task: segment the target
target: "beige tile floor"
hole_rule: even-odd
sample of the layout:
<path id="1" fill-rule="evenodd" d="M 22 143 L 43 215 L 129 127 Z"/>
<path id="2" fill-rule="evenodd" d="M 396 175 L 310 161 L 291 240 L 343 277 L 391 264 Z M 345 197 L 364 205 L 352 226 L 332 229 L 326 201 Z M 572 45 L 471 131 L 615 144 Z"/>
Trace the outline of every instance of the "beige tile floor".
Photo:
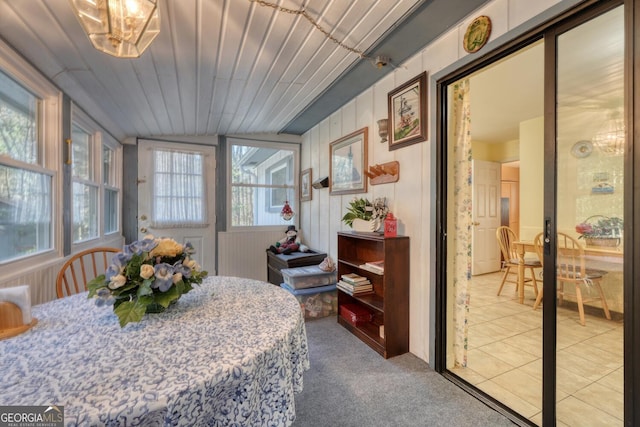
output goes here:
<path id="1" fill-rule="evenodd" d="M 468 366 L 464 368 L 454 368 L 453 372 L 539 425 L 542 423 L 542 311 L 532 309 L 535 298 L 532 288 L 525 288 L 525 304 L 518 304 L 515 284 L 506 284 L 500 296 L 496 295 L 502 273 L 473 276 L 470 292 L 468 357 Z M 623 322 L 607 320 L 603 316 L 587 314 L 585 326 L 580 325 L 577 309 L 559 307 L 557 330 L 557 426 L 623 426 Z"/>

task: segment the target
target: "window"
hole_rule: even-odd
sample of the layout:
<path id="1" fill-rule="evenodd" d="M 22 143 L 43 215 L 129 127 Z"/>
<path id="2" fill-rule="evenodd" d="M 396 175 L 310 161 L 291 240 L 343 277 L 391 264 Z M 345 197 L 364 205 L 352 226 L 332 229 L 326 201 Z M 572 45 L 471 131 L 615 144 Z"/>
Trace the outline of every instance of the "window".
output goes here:
<path id="1" fill-rule="evenodd" d="M 54 172 L 46 168 L 42 149 L 43 143 L 40 128 L 43 99 L 39 97 L 5 73 L 0 70 L 0 237 L 4 243 L 0 247 L 0 262 L 5 262 L 46 251 L 53 247 L 52 221 L 52 190 Z"/>
<path id="2" fill-rule="evenodd" d="M 104 222 L 104 234 L 116 233 L 119 229 L 118 217 L 119 195 L 117 173 L 116 150 L 104 143 L 102 156 L 104 196 L 103 214 Z"/>
<path id="3" fill-rule="evenodd" d="M 294 144 L 272 143 L 258 143 L 254 141 L 240 140 L 232 140 L 229 146 L 230 194 L 229 224 L 233 227 L 281 225 L 291 223 L 281 218 L 280 213 L 287 200 L 295 213 L 297 198 L 297 175 L 299 146 Z"/>
<path id="4" fill-rule="evenodd" d="M 99 187 L 94 177 L 94 136 L 74 123 L 72 129 L 72 165 L 73 195 L 72 199 L 73 237 L 73 242 L 76 243 L 99 237 L 98 222 L 98 197 Z"/>
<path id="5" fill-rule="evenodd" d="M 119 232 L 120 187 L 121 163 L 121 149 L 118 143 L 105 133 L 89 118 L 81 110 L 73 109 L 72 136 L 72 229 L 73 243 L 78 244 L 103 237 L 110 234 Z"/>
<path id="6" fill-rule="evenodd" d="M 288 156 L 288 158 L 279 162 L 274 166 L 267 169 L 265 178 L 267 183 L 272 186 L 268 190 L 269 196 L 266 198 L 267 202 L 267 210 L 272 213 L 274 212 L 279 213 L 284 205 L 284 201 L 288 201 L 288 190 L 287 185 L 293 181 L 291 176 L 292 170 L 292 158 Z"/>
<path id="7" fill-rule="evenodd" d="M 155 149 L 153 153 L 153 172 L 152 223 L 155 228 L 163 228 L 190 225 L 206 225 L 207 212 L 203 203 L 205 199 L 204 155 L 200 153 Z"/>

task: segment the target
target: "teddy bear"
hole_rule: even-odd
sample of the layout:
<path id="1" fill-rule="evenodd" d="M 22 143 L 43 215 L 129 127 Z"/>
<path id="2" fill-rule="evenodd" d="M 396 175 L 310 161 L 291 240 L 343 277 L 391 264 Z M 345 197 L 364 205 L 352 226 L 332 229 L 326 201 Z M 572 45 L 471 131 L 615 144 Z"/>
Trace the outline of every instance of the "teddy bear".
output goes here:
<path id="1" fill-rule="evenodd" d="M 269 251 L 275 254 L 283 254 L 287 255 L 293 252 L 301 251 L 306 247 L 302 245 L 300 239 L 297 234 L 298 233 L 294 225 L 289 225 L 285 233 L 285 237 L 269 247 Z"/>

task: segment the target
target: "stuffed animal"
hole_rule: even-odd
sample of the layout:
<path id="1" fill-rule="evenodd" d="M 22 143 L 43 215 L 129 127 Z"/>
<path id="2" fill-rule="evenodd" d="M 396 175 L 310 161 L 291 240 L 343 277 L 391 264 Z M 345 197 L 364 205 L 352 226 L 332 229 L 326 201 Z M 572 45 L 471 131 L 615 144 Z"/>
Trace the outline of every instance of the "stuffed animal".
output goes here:
<path id="1" fill-rule="evenodd" d="M 297 234 L 297 231 L 294 225 L 289 225 L 285 233 L 286 235 L 285 237 L 269 247 L 270 251 L 275 254 L 283 254 L 287 255 L 300 250 L 301 248 L 301 242 Z"/>

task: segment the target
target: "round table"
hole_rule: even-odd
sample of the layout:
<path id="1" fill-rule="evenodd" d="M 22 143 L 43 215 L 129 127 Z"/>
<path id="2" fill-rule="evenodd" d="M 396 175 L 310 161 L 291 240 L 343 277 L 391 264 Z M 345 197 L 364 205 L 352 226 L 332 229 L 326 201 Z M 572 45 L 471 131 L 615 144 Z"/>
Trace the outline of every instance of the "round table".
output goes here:
<path id="1" fill-rule="evenodd" d="M 83 293 L 32 307 L 32 315 L 40 320 L 33 329 L 21 335 L 0 342 L 0 405 L 55 405 L 64 407 L 65 425 L 156 426 L 239 425 L 290 425 L 295 418 L 294 393 L 302 390 L 302 374 L 309 366 L 306 332 L 300 305 L 293 295 L 274 285 L 250 279 L 215 276 L 207 279 L 163 313 L 145 315 L 141 322 L 120 327 L 111 307 L 98 307 Z"/>

